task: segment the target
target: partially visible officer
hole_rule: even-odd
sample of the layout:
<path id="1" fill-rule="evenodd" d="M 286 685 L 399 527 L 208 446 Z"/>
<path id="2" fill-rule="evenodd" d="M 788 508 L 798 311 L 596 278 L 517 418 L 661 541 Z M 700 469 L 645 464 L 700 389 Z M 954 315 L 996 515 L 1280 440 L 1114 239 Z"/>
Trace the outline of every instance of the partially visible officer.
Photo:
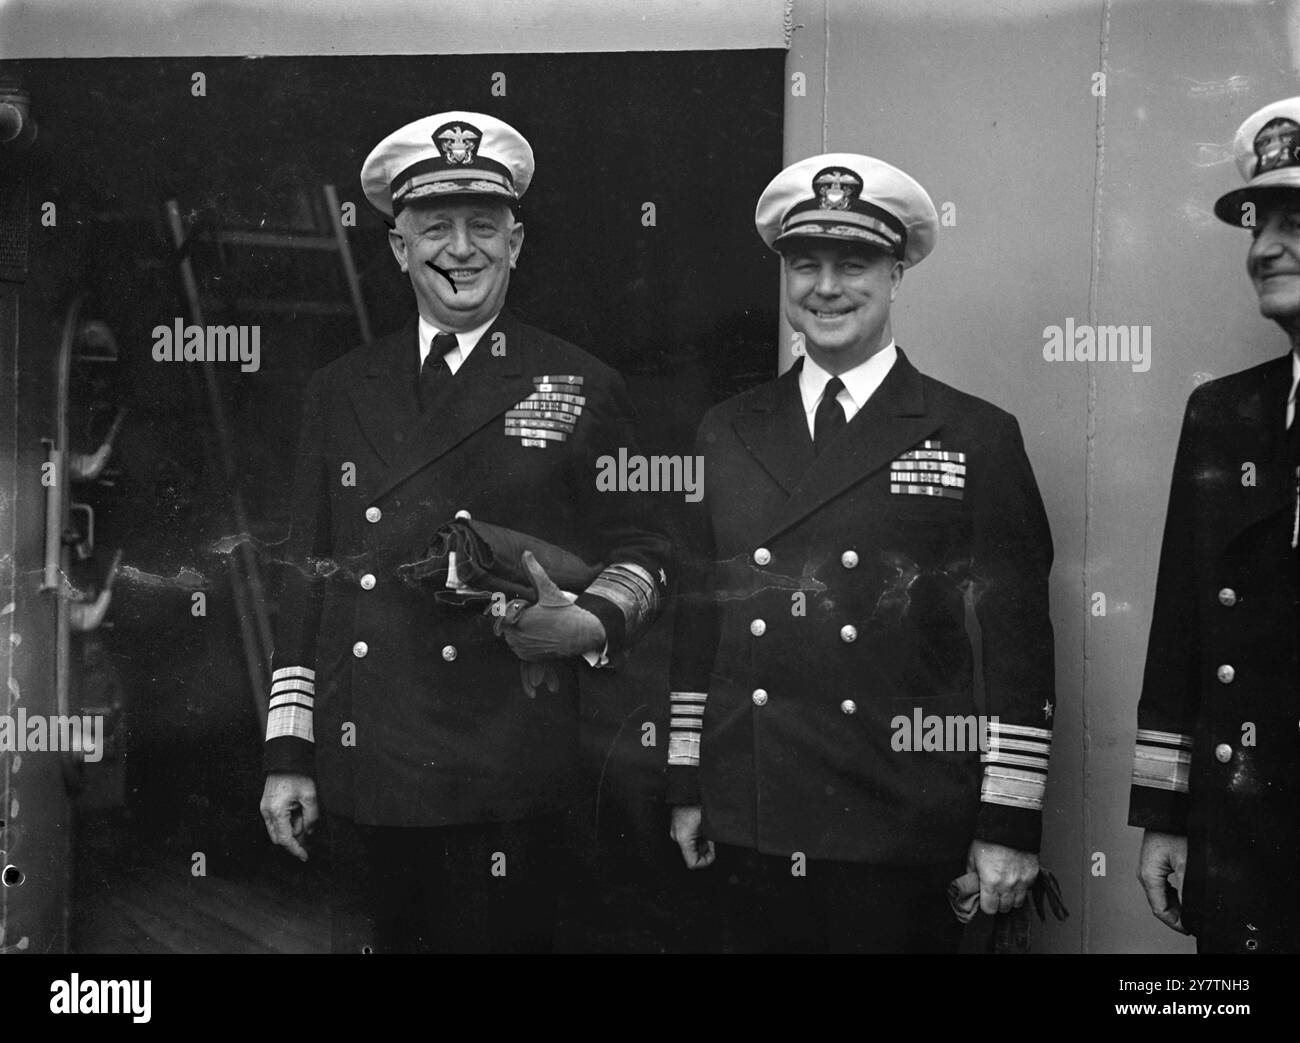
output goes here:
<path id="1" fill-rule="evenodd" d="M 1300 952 L 1300 661 L 1300 613 L 1297 609 L 1297 526 L 1300 520 L 1300 426 L 1295 419 L 1300 353 L 1300 100 L 1299 96 L 1265 106 L 1242 123 L 1234 141 L 1235 160 L 1247 186 L 1225 194 L 1214 205 L 1218 218 L 1253 231 L 1246 266 L 1264 316 L 1277 322 L 1290 338 L 1292 350 L 1263 364 L 1204 384 L 1190 395 L 1176 454 L 1140 703 L 1129 823 L 1144 829 L 1138 875 L 1154 914 L 1172 929 L 1196 935 L 1200 952 Z M 1182 874 L 1181 898 L 1169 877 Z"/>
<path id="2" fill-rule="evenodd" d="M 758 234 L 783 257 L 787 320 L 803 335 L 807 353 L 782 377 L 717 406 L 706 415 L 697 438 L 706 473 L 701 534 L 679 570 L 682 584 L 671 677 L 672 724 L 668 768 L 673 838 L 692 869 L 716 862 L 724 874 L 724 945 L 731 951 L 956 951 L 961 929 L 945 897 L 950 881 L 965 876 L 986 914 L 1021 906 L 1035 876 L 1054 707 L 1053 636 L 1047 599 L 1052 548 L 1048 524 L 1016 422 L 1008 413 L 918 372 L 893 339 L 889 312 L 905 272 L 934 247 L 939 221 L 927 192 L 904 172 L 866 155 L 835 153 L 808 158 L 781 171 L 758 200 Z M 964 614 L 972 603 L 981 627 L 988 752 L 980 756 L 971 647 Z M 936 742 L 915 721 L 955 724 Z"/>
<path id="3" fill-rule="evenodd" d="M 388 234 L 398 266 L 410 279 L 418 311 L 400 332 L 354 350 L 315 373 L 306 391 L 295 481 L 286 586 L 273 665 L 262 812 L 273 841 L 306 860 L 305 838 L 323 806 L 331 834 L 335 950 L 539 951 L 551 946 L 563 810 L 578 798 L 578 656 L 596 665 L 634 641 L 656 615 L 665 578 L 666 541 L 633 496 L 596 490 L 597 458 L 634 445 L 632 411 L 623 382 L 613 370 L 577 347 L 514 319 L 504 305 L 525 233 L 512 211 L 534 175 L 533 151 L 517 130 L 486 114 L 451 111 L 416 120 L 381 140 L 365 161 L 360 178 L 368 200 L 396 225 Z M 574 601 L 533 570 L 541 598 L 496 637 L 491 618 L 435 599 L 433 590 L 406 580 L 400 566 L 422 559 L 436 529 L 462 514 L 555 543 L 605 570 Z"/>

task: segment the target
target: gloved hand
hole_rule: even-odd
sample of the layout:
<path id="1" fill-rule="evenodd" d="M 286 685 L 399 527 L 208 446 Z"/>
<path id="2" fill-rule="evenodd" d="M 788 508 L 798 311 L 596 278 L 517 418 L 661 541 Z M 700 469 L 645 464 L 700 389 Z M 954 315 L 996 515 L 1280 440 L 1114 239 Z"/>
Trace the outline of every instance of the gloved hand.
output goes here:
<path id="1" fill-rule="evenodd" d="M 568 658 L 602 650 L 606 643 L 605 631 L 599 619 L 592 613 L 575 605 L 576 596 L 560 591 L 530 551 L 524 550 L 521 560 L 531 579 L 537 599 L 534 605 L 521 598 L 510 601 L 493 623 L 497 636 L 503 636 L 517 657 L 528 662 Z"/>

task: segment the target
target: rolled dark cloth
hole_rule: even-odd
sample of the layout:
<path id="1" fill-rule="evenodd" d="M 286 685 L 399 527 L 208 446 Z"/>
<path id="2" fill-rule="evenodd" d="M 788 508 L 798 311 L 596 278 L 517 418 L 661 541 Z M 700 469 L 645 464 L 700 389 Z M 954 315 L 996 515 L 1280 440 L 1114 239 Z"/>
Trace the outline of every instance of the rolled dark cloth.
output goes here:
<path id="1" fill-rule="evenodd" d="M 476 520 L 456 519 L 437 529 L 423 559 L 400 567 L 399 572 L 407 581 L 436 586 L 437 599 L 452 604 L 478 606 L 490 601 L 498 593 L 509 599 L 520 598 L 534 603 L 537 596 L 529 574 L 522 561 L 523 551 L 529 550 L 560 589 L 580 594 L 603 570 L 603 564 L 592 565 L 560 546 L 519 531 Z"/>

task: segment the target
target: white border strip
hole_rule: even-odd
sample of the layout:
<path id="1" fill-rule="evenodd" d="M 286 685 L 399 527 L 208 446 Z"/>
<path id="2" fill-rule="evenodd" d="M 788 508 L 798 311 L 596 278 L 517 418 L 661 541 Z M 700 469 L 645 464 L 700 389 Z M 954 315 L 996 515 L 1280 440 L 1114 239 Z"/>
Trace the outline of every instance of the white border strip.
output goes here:
<path id="1" fill-rule="evenodd" d="M 383 55 L 721 50 L 786 48 L 786 0 L 413 0 L 97 0 L 0 0 L 0 58 L 121 57 L 378 54 Z"/>

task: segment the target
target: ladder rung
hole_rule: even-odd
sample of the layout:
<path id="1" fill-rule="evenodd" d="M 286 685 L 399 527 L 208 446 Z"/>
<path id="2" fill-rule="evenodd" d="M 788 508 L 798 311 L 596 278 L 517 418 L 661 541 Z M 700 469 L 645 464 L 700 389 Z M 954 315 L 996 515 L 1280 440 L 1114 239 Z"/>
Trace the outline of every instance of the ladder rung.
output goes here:
<path id="1" fill-rule="evenodd" d="M 216 233 L 202 234 L 197 237 L 200 242 L 217 242 L 234 245 L 333 251 L 338 252 L 337 240 L 332 236 L 327 237 L 311 234 L 277 233 L 233 230 Z"/>
<path id="2" fill-rule="evenodd" d="M 293 300 L 238 298 L 235 302 L 235 309 L 240 312 L 281 314 L 292 313 L 311 315 L 355 315 L 354 309 L 350 304 L 312 300 Z M 228 303 L 218 298 L 203 301 L 206 308 L 215 312 L 230 311 Z"/>

